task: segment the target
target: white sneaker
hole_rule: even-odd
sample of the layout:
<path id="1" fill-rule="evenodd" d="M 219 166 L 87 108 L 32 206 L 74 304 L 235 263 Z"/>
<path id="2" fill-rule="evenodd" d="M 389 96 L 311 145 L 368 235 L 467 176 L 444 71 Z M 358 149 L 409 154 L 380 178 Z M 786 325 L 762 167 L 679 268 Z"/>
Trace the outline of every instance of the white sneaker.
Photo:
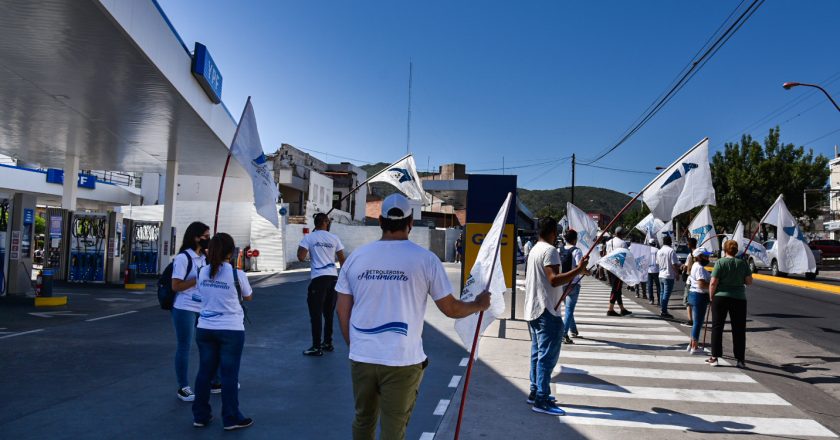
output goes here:
<path id="1" fill-rule="evenodd" d="M 708 365 L 712 367 L 717 367 L 719 366 L 718 359 L 716 358 L 710 358 L 705 361 L 707 365 Z"/>
<path id="2" fill-rule="evenodd" d="M 702 355 L 706 353 L 701 349 L 699 348 L 692 348 L 694 349 L 690 349 L 689 352 L 692 355 Z"/>
<path id="3" fill-rule="evenodd" d="M 177 395 L 177 397 L 181 400 L 185 402 L 190 402 L 194 401 L 195 397 L 194 394 L 189 386 L 187 386 L 178 390 Z"/>

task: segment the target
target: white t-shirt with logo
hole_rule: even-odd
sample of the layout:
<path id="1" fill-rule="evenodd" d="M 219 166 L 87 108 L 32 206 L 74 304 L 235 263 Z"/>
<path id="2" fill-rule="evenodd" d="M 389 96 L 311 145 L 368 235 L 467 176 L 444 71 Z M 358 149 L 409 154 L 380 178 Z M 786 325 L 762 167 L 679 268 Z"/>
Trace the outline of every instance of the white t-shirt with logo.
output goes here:
<path id="1" fill-rule="evenodd" d="M 426 360 L 422 342 L 422 334 L 428 296 L 436 301 L 451 294 L 453 289 L 443 266 L 436 255 L 408 240 L 380 240 L 355 249 L 343 266 L 335 290 L 340 293 L 353 296 L 353 304 L 350 321 L 350 359 L 359 362 L 391 366 L 405 366 L 418 364 Z"/>
<path id="2" fill-rule="evenodd" d="M 618 248 L 627 248 L 627 244 L 622 238 L 614 237 L 606 243 L 606 252 L 607 254 L 614 250 Z"/>
<path id="3" fill-rule="evenodd" d="M 711 273 L 705 269 L 703 265 L 696 261 L 691 268 L 689 279 L 691 284 L 690 291 L 695 292 L 708 294 L 709 292 L 708 283 L 706 288 L 699 288 L 697 281 L 703 280 L 709 283 L 711 278 Z"/>
<path id="4" fill-rule="evenodd" d="M 663 245 L 661 249 L 657 253 L 657 263 L 660 269 L 659 278 L 668 279 L 675 279 L 677 275 L 677 269 L 673 266 L 679 264 L 679 260 L 675 251 L 673 248 L 667 245 Z"/>
<path id="5" fill-rule="evenodd" d="M 192 248 L 185 251 L 189 255 L 193 262 L 190 274 L 186 274 L 188 263 L 187 258 L 182 252 L 175 256 L 173 264 L 172 278 L 184 281 L 192 280 L 196 279 L 200 269 L 206 265 L 206 259 L 203 254 L 199 255 Z M 201 311 L 202 305 L 202 298 L 196 285 L 186 290 L 177 293 L 173 307 L 182 310 L 192 311 L 197 313 Z"/>
<path id="6" fill-rule="evenodd" d="M 322 276 L 337 276 L 336 262 L 336 253 L 343 250 L 344 246 L 336 235 L 324 230 L 316 230 L 304 236 L 299 245 L 310 253 L 311 269 L 311 278 L 316 278 Z"/>
<path id="7" fill-rule="evenodd" d="M 197 327 L 205 329 L 218 330 L 233 330 L 244 331 L 244 312 L 240 303 L 236 289 L 232 266 L 224 262 L 220 267 L 218 272 L 214 278 L 210 278 L 210 266 L 205 266 L 200 272 L 197 286 L 203 300 L 203 306 L 200 312 Z M 249 297 L 252 293 L 252 289 L 244 272 L 237 269 L 237 273 L 241 291 L 243 297 Z"/>
<path id="8" fill-rule="evenodd" d="M 538 319 L 547 308 L 554 316 L 562 316 L 561 311 L 555 311 L 554 307 L 562 295 L 563 290 L 559 287 L 552 287 L 545 273 L 545 267 L 561 264 L 559 254 L 553 246 L 540 240 L 534 245 L 529 254 L 526 275 L 526 281 L 525 320 L 530 321 Z"/>

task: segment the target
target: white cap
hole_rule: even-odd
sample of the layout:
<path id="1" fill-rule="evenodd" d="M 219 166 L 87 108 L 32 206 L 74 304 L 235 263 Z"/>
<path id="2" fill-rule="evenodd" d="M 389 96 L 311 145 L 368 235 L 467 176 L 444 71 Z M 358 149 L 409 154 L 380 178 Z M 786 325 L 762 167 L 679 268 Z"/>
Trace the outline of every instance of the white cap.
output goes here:
<path id="1" fill-rule="evenodd" d="M 656 243 L 656 239 L 652 238 L 651 238 L 648 240 L 648 244 L 651 245 L 655 245 Z"/>
<path id="2" fill-rule="evenodd" d="M 709 256 L 712 254 L 704 248 L 701 247 L 694 250 L 692 254 L 695 257 L 704 256 L 702 255 Z"/>
<path id="3" fill-rule="evenodd" d="M 385 198 L 381 206 L 381 217 L 392 220 L 401 220 L 413 216 L 413 211 L 408 200 L 403 194 L 395 193 Z M 393 209 L 398 209 L 401 213 L 400 215 L 388 214 Z"/>

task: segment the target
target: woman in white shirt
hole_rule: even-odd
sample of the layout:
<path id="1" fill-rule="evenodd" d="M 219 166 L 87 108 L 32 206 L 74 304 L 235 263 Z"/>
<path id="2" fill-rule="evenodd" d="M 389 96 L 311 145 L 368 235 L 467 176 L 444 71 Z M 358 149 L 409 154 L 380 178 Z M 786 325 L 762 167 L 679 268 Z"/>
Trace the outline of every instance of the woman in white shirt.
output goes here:
<path id="1" fill-rule="evenodd" d="M 688 350 L 691 354 L 703 354 L 703 350 L 698 347 L 698 342 L 701 330 L 704 324 L 706 311 L 709 303 L 709 283 L 711 279 L 711 274 L 705 268 L 709 263 L 710 252 L 703 248 L 698 248 L 693 251 L 694 262 L 690 270 L 689 280 L 690 284 L 690 290 L 688 300 L 688 304 L 691 306 L 693 323 L 692 324 L 691 337 Z"/>
<path id="2" fill-rule="evenodd" d="M 238 376 L 245 335 L 244 328 L 244 310 L 240 301 L 250 301 L 252 297 L 252 290 L 244 273 L 229 264 L 234 248 L 234 242 L 231 236 L 225 233 L 217 233 L 210 242 L 208 252 L 208 264 L 199 272 L 198 287 L 202 300 L 202 306 L 196 332 L 196 340 L 200 354 L 200 363 L 195 385 L 196 389 L 195 400 L 193 404 L 194 427 L 205 427 L 212 419 L 212 412 L 209 402 L 211 378 L 215 371 L 219 370 L 221 375 L 222 413 L 224 429 L 231 430 L 249 427 L 254 423 L 252 419 L 244 417 L 239 410 L 238 391 Z"/>

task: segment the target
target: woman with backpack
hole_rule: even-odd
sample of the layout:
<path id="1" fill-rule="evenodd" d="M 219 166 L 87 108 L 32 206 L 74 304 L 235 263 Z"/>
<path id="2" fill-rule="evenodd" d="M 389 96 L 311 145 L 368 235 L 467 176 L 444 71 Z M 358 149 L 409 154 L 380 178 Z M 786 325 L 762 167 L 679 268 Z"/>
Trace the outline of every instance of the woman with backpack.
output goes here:
<path id="1" fill-rule="evenodd" d="M 196 379 L 196 396 L 193 406 L 193 426 L 204 427 L 212 420 L 212 413 L 209 401 L 211 386 L 211 376 L 218 370 L 221 374 L 222 414 L 224 430 L 231 430 L 250 427 L 253 423 L 253 419 L 244 417 L 239 410 L 238 391 L 238 377 L 245 336 L 244 327 L 245 312 L 240 302 L 252 300 L 252 290 L 244 273 L 240 270 L 233 268 L 229 262 L 234 250 L 234 242 L 231 236 L 225 233 L 217 233 L 210 242 L 208 252 L 208 265 L 201 269 L 198 280 L 198 289 L 201 295 L 203 304 L 197 327 L 196 338 L 200 354 L 199 370 Z"/>
<path id="2" fill-rule="evenodd" d="M 179 252 L 175 257 L 172 263 L 172 275 L 171 288 L 175 295 L 171 313 L 176 335 L 175 369 L 178 386 L 177 398 L 188 403 L 194 401 L 194 395 L 189 385 L 188 377 L 189 359 L 191 345 L 195 339 L 195 328 L 202 305 L 200 295 L 196 285 L 198 272 L 206 263 L 205 253 L 210 239 L 210 227 L 201 222 L 193 222 L 186 229 Z"/>
<path id="3" fill-rule="evenodd" d="M 565 344 L 574 344 L 569 334 L 576 339 L 579 335 L 574 316 L 574 311 L 579 295 L 581 286 L 580 281 L 582 274 L 573 279 L 571 289 L 565 300 L 565 316 L 564 320 L 565 324 L 563 339 Z M 561 264 L 561 273 L 569 272 L 573 268 L 578 266 L 583 258 L 583 252 L 576 246 L 577 242 L 578 234 L 574 229 L 567 229 L 564 235 L 565 245 L 559 249 Z M 562 288 L 565 293 L 566 286 Z"/>

